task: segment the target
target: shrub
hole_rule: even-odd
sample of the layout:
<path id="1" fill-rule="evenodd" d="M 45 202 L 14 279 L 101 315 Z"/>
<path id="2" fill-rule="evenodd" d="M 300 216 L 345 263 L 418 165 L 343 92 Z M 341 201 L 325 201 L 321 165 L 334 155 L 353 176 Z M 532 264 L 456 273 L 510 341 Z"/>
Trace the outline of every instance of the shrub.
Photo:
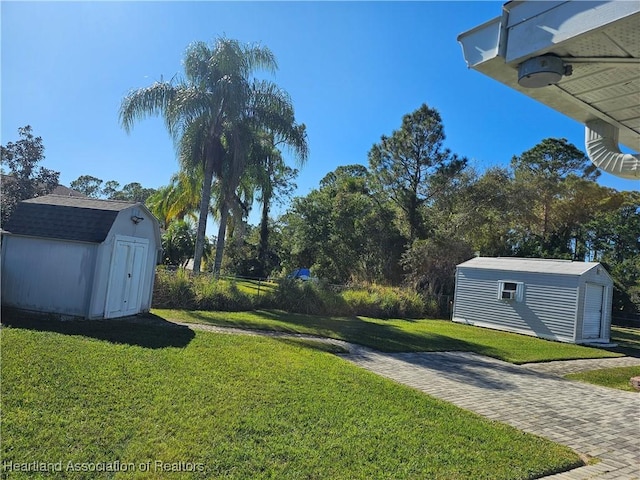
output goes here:
<path id="1" fill-rule="evenodd" d="M 358 290 L 348 290 L 343 292 L 342 296 L 351 311 L 352 314 L 370 317 L 377 317 L 380 311 L 378 299 L 369 291 L 360 289 Z"/>
<path id="2" fill-rule="evenodd" d="M 153 303 L 154 308 L 172 308 L 192 310 L 211 310 L 236 311 L 251 310 L 254 305 L 251 297 L 239 291 L 235 282 L 224 280 L 219 280 L 204 275 L 193 277 L 185 270 L 170 271 L 162 268 L 157 268 L 154 290 Z"/>
<path id="3" fill-rule="evenodd" d="M 192 310 L 240 311 L 262 308 L 272 308 L 294 313 L 340 316 L 355 315 L 383 318 L 418 318 L 426 313 L 435 318 L 439 303 L 426 302 L 416 293 L 406 289 L 373 285 L 363 288 L 350 289 L 340 293 L 333 290 L 322 282 L 282 279 L 275 288 L 260 296 L 242 293 L 234 280 L 217 279 L 204 275 L 192 277 L 185 269 L 172 272 L 162 268 L 157 269 L 153 303 L 154 308 L 172 308 Z"/>
<path id="4" fill-rule="evenodd" d="M 405 318 L 416 318 L 422 316 L 425 310 L 425 304 L 418 294 L 405 289 L 372 285 L 364 289 L 354 289 L 345 291 L 342 295 L 345 301 L 354 315 L 370 316 L 380 318 L 392 318 L 396 317 Z"/>
<path id="5" fill-rule="evenodd" d="M 442 308 L 437 298 L 433 297 L 427 297 L 424 301 L 425 308 L 424 313 L 427 317 L 432 318 L 446 318 L 442 311 Z"/>
<path id="6" fill-rule="evenodd" d="M 236 283 L 232 281 L 216 279 L 206 276 L 200 276 L 193 279 L 193 283 L 195 292 L 195 297 L 196 309 L 201 310 L 238 311 L 251 310 L 253 307 L 252 299 L 247 295 L 239 291 Z"/>
<path id="7" fill-rule="evenodd" d="M 156 272 L 153 297 L 153 306 L 156 308 L 176 308 L 191 309 L 195 308 L 195 297 L 192 280 L 187 272 L 182 269 L 172 272 L 163 268 L 158 268 Z"/>
<path id="8" fill-rule="evenodd" d="M 274 290 L 265 297 L 263 305 L 267 307 L 275 308 L 287 311 L 293 313 L 297 313 L 321 315 L 330 313 L 326 304 L 326 297 L 332 293 L 323 289 L 317 284 L 313 282 L 304 282 L 293 279 L 283 279 Z"/>

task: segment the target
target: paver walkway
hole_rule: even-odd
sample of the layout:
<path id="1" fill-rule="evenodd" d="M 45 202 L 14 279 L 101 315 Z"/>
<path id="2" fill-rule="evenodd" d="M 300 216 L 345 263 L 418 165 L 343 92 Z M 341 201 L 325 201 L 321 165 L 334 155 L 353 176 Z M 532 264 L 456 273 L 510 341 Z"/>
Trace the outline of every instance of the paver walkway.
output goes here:
<path id="1" fill-rule="evenodd" d="M 640 394 L 622 391 L 566 380 L 558 376 L 566 373 L 615 366 L 640 365 L 640 359 L 629 357 L 516 365 L 468 352 L 409 353 L 383 353 L 338 340 L 324 339 L 331 344 L 342 346 L 348 353 L 340 356 L 366 369 L 491 419 L 511 425 L 523 431 L 541 436 L 570 447 L 582 455 L 599 458 L 601 462 L 545 478 L 556 480 L 640 480 Z M 193 329 L 269 336 L 323 339 L 307 335 L 298 335 L 275 332 L 260 332 L 175 322 Z"/>

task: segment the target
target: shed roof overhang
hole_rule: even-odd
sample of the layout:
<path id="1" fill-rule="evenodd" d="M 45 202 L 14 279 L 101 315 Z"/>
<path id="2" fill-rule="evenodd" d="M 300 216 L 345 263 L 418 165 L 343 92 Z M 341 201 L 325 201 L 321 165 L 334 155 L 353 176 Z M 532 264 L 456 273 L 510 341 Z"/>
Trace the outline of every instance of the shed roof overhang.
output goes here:
<path id="1" fill-rule="evenodd" d="M 603 0 L 599 1 L 539 1 L 517 0 L 504 3 L 502 15 L 458 36 L 468 66 L 586 125 L 586 136 L 597 137 L 605 131 L 607 136 L 602 143 L 609 149 L 614 148 L 612 155 L 625 155 L 617 151 L 617 141 L 636 152 L 640 149 L 640 2 Z M 555 56 L 570 68 L 562 74 L 557 82 L 538 88 L 523 87 L 519 82 L 519 68 L 525 61 L 545 55 Z M 627 164 L 612 169 L 611 173 L 628 178 L 640 178 L 640 162 L 637 155 L 626 154 L 623 159 Z M 589 156 L 597 163 L 587 146 Z"/>

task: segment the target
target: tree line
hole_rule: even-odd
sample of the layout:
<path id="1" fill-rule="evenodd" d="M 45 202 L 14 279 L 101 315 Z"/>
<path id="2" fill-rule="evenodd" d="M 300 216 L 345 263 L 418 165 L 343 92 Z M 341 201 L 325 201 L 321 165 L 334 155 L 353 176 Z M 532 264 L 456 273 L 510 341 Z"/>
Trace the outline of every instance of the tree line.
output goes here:
<path id="1" fill-rule="evenodd" d="M 128 131 L 145 116 L 161 115 L 176 144 L 180 168 L 167 185 L 154 191 L 136 183 L 119 189 L 119 184 L 83 174 L 71 185 L 89 196 L 143 200 L 162 223 L 166 263 L 183 266 L 192 256 L 196 273 L 202 268 L 215 272 L 264 277 L 283 274 L 298 267 L 311 267 L 316 275 L 332 283 L 369 283 L 407 285 L 429 297 L 453 294 L 455 265 L 476 255 L 596 260 L 604 263 L 615 280 L 614 307 L 620 311 L 637 311 L 640 304 L 640 193 L 620 192 L 596 184 L 599 172 L 580 150 L 562 138 L 546 138 L 533 148 L 513 157 L 509 166 L 476 172 L 464 158 L 446 148 L 444 128 L 439 111 L 425 104 L 403 117 L 398 129 L 374 143 L 365 162 L 342 166 L 327 174 L 310 194 L 292 199 L 286 212 L 277 219 L 270 215 L 272 204 L 290 199 L 298 171 L 285 163 L 283 151 L 288 149 L 299 167 L 305 163 L 309 151 L 305 125 L 296 121 L 292 99 L 273 82 L 256 78 L 257 71 L 274 72 L 278 65 L 270 49 L 220 37 L 210 45 L 198 41 L 187 48 L 183 61 L 184 75 L 128 93 L 120 106 L 120 124 Z M 19 155 L 42 153 L 41 140 L 27 132 L 32 145 L 10 143 L 2 152 L 3 163 L 12 166 Z M 25 168 L 39 186 L 57 182 L 57 174 L 25 163 Z M 261 211 L 259 227 L 246 224 L 252 205 L 259 204 Z M 206 237 L 206 221 L 211 215 L 220 226 L 216 237 Z M 43 193 L 32 189 L 31 196 Z"/>
<path id="2" fill-rule="evenodd" d="M 619 312 L 638 312 L 640 304 L 640 193 L 636 191 L 621 192 L 596 184 L 599 172 L 582 151 L 562 138 L 546 138 L 532 148 L 512 158 L 510 165 L 478 172 L 468 166 L 467 160 L 454 154 L 444 147 L 444 129 L 438 111 L 424 104 L 414 112 L 405 115 L 399 128 L 373 145 L 368 155 L 368 165 L 357 164 L 341 166 L 323 178 L 318 187 L 305 196 L 294 198 L 285 214 L 271 222 L 270 267 L 275 271 L 287 271 L 300 266 L 311 267 L 315 274 L 333 283 L 408 285 L 427 296 L 453 295 L 455 266 L 475 255 L 565 259 L 602 262 L 614 279 L 614 309 Z M 251 232 L 230 253 L 226 268 L 238 274 L 252 275 L 257 248 L 257 232 Z"/>
<path id="3" fill-rule="evenodd" d="M 119 182 L 113 180 L 103 181 L 102 179 L 89 175 L 82 175 L 69 183 L 69 187 L 73 190 L 78 192 L 89 198 L 116 200 L 145 203 L 150 196 L 156 193 L 156 189 L 143 187 L 139 182 L 131 182 L 121 187 Z"/>

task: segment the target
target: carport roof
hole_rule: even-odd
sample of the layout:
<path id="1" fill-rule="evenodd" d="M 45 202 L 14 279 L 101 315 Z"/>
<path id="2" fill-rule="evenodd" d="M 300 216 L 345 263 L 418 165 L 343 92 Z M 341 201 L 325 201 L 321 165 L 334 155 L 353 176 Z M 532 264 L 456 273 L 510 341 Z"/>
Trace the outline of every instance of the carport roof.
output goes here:
<path id="1" fill-rule="evenodd" d="M 54 195 L 47 195 L 23 201 L 19 203 L 6 226 L 5 230 L 12 234 L 18 235 L 95 243 L 102 243 L 108 234 L 119 212 L 137 204 L 128 202 L 102 200 L 80 197 L 74 197 Z"/>

